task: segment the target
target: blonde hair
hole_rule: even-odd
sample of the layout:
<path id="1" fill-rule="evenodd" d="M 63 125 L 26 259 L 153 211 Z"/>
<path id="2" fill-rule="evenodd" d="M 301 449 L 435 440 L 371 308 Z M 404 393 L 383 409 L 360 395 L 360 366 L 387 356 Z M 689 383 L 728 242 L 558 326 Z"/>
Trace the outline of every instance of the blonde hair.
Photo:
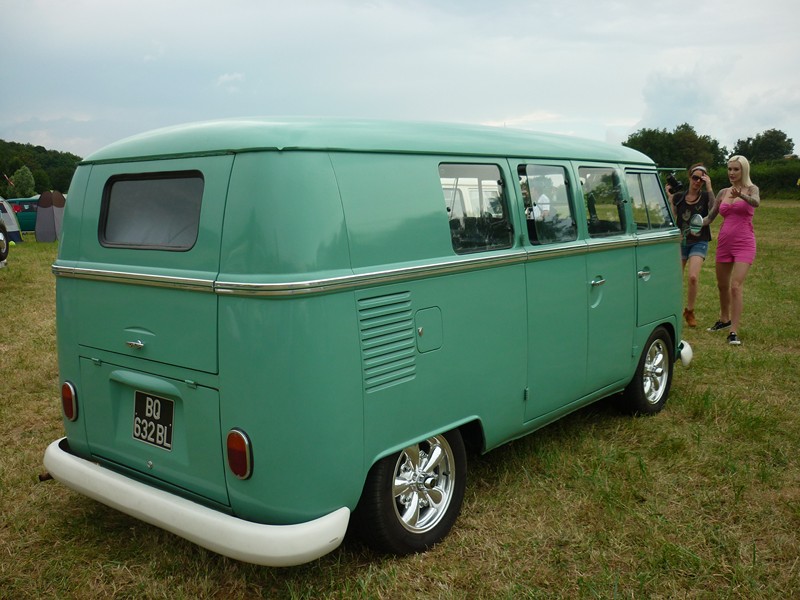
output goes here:
<path id="1" fill-rule="evenodd" d="M 750 164 L 748 160 L 743 156 L 739 155 L 735 155 L 728 158 L 727 164 L 730 164 L 732 162 L 736 162 L 740 164 L 742 172 L 742 184 L 749 187 L 754 185 L 753 184 L 750 178 Z"/>

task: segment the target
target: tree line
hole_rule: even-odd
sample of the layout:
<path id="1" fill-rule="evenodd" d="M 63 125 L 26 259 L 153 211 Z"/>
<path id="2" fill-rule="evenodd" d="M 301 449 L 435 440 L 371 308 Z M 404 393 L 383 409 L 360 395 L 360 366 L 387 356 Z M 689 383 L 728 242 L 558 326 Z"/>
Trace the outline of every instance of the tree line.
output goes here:
<path id="1" fill-rule="evenodd" d="M 636 149 L 646 154 L 660 166 L 667 167 L 686 168 L 695 163 L 701 162 L 710 168 L 724 165 L 731 155 L 743 155 L 753 164 L 785 159 L 793 154 L 795 142 L 785 133 L 776 129 L 769 129 L 753 137 L 737 140 L 732 152 L 720 145 L 718 141 L 706 135 L 699 135 L 691 125 L 684 123 L 670 132 L 665 129 L 641 129 L 630 135 L 623 145 Z"/>
<path id="2" fill-rule="evenodd" d="M 663 129 L 640 129 L 632 134 L 622 144 L 647 154 L 660 167 L 678 170 L 686 169 L 696 163 L 701 163 L 708 167 L 715 187 L 724 187 L 727 181 L 726 162 L 731 155 L 744 155 L 751 163 L 751 177 L 764 194 L 782 197 L 800 197 L 800 162 L 794 154 L 794 142 L 781 130 L 769 129 L 753 137 L 738 140 L 731 152 L 708 135 L 699 135 L 691 125 L 685 123 L 670 131 Z"/>
<path id="3" fill-rule="evenodd" d="M 6 198 L 27 197 L 49 190 L 56 190 L 66 193 L 77 165 L 83 159 L 75 154 L 47 149 L 41 146 L 0 140 L 0 195 Z"/>

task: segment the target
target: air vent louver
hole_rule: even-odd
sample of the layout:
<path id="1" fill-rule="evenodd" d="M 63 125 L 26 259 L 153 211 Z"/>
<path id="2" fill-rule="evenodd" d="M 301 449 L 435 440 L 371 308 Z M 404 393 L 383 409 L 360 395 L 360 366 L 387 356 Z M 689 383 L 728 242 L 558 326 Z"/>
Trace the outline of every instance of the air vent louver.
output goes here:
<path id="1" fill-rule="evenodd" d="M 383 296 L 358 300 L 359 321 L 365 391 L 372 392 L 408 381 L 415 377 L 416 361 L 416 344 L 410 291 Z"/>

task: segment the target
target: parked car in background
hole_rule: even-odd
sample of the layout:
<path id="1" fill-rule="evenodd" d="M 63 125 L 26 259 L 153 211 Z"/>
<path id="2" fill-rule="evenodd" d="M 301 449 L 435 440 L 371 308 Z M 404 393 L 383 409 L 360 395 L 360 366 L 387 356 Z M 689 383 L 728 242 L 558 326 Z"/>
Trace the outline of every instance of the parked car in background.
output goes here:
<path id="1" fill-rule="evenodd" d="M 21 231 L 31 232 L 35 231 L 39 195 L 28 198 L 16 198 L 7 200 L 17 217 Z"/>

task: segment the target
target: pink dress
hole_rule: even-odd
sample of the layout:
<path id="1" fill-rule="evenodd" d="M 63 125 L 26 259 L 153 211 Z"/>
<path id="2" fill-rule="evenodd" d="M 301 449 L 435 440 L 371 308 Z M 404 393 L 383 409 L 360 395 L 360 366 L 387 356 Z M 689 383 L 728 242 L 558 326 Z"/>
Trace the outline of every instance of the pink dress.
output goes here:
<path id="1" fill-rule="evenodd" d="M 719 212 L 724 220 L 718 235 L 716 261 L 722 263 L 739 262 L 753 264 L 756 252 L 756 242 L 753 225 L 754 207 L 742 200 L 736 200 L 732 203 L 720 203 Z"/>

